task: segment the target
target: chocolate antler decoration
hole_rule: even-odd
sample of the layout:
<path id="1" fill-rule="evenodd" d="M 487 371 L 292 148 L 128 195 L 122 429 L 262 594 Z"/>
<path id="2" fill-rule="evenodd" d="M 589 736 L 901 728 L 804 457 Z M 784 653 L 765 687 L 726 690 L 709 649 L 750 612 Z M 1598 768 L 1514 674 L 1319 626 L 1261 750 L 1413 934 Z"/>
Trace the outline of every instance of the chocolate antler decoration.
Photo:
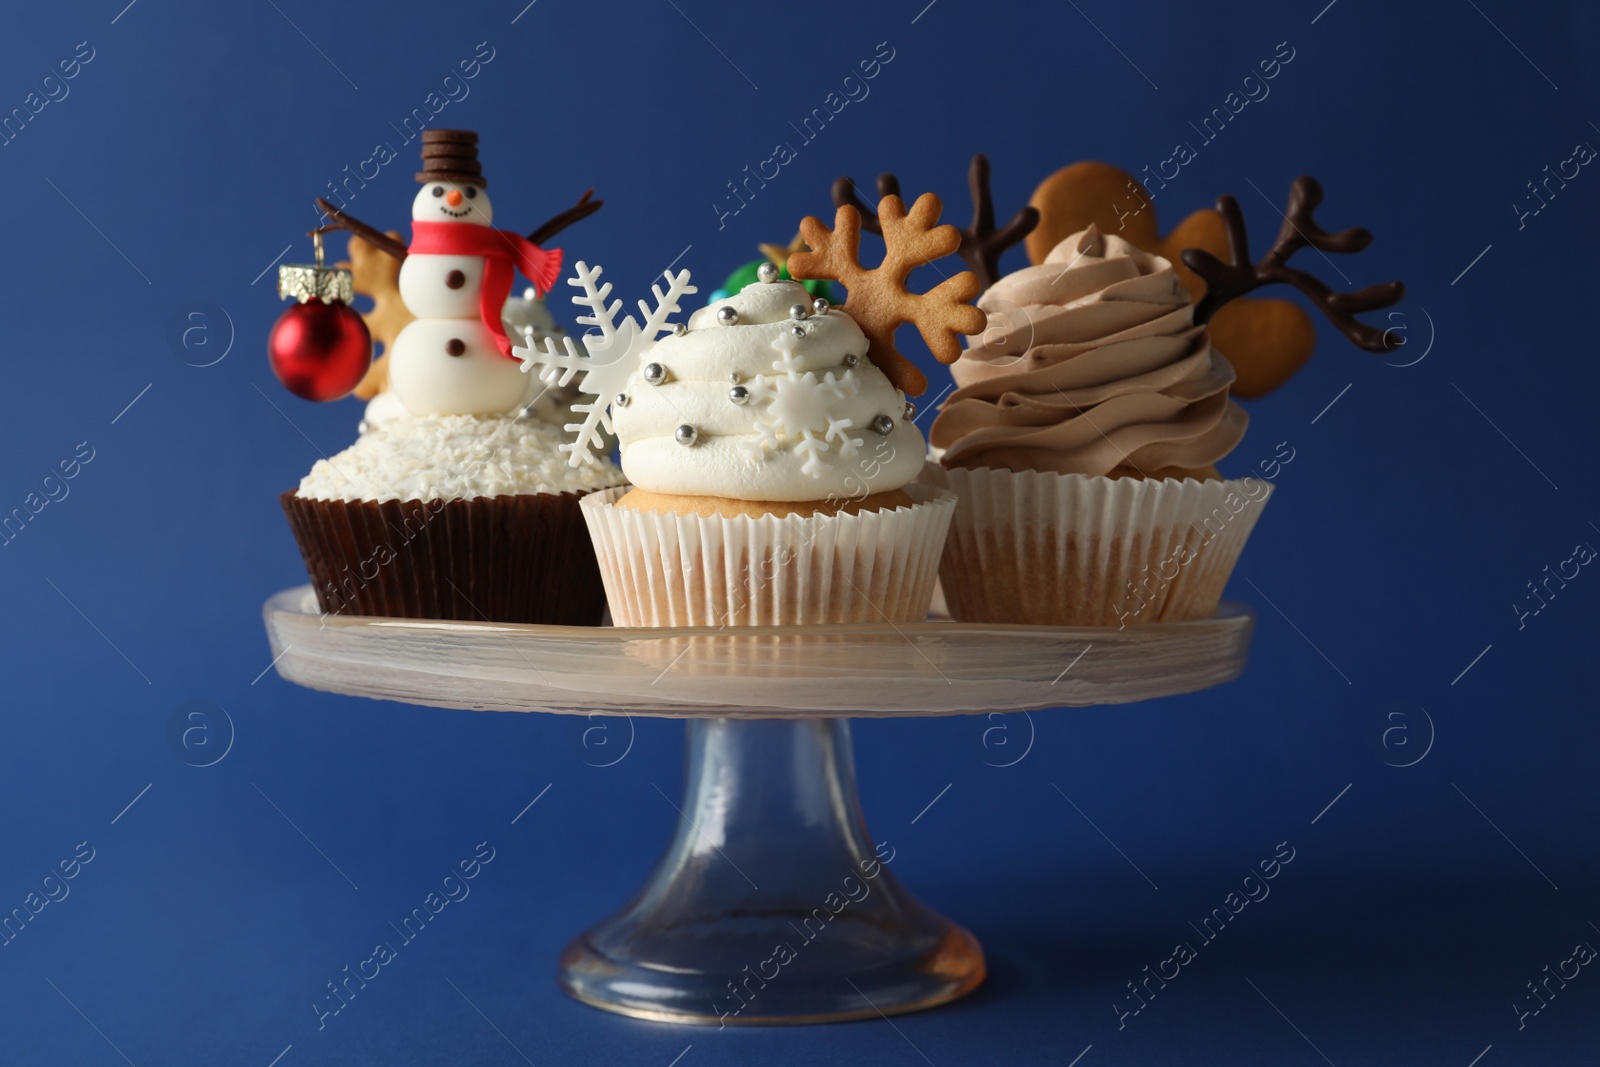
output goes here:
<path id="1" fill-rule="evenodd" d="M 877 217 L 877 205 L 869 206 L 862 201 L 857 192 L 857 187 L 853 180 L 846 176 L 836 180 L 832 187 L 832 197 L 835 207 L 852 206 L 861 214 L 861 228 L 867 232 L 882 236 L 882 229 Z M 897 175 L 885 173 L 879 176 L 876 185 L 880 200 L 884 197 L 902 195 Z"/>
<path id="2" fill-rule="evenodd" d="M 1038 225 L 1040 214 L 1036 208 L 1026 205 L 1003 227 L 997 230 L 990 184 L 990 163 L 980 152 L 973 157 L 968 178 L 974 209 L 973 221 L 967 229 L 958 229 L 960 236 L 959 254 L 977 276 L 983 289 L 990 288 L 999 277 L 999 261 L 1004 252 L 1022 241 Z M 858 197 L 855 183 L 845 176 L 834 183 L 832 193 L 835 206 L 854 206 L 863 216 L 863 229 L 881 235 L 875 209 L 865 206 Z M 878 177 L 877 187 L 880 197 L 901 194 L 898 179 L 890 172 Z"/>
<path id="3" fill-rule="evenodd" d="M 969 185 L 974 205 L 974 217 L 970 227 L 961 231 L 960 253 L 970 268 L 977 274 L 984 289 L 990 288 L 999 277 L 999 260 L 1004 252 L 1022 241 L 1039 224 L 1040 211 L 1031 205 L 1025 206 L 1002 228 L 996 229 L 993 201 L 990 186 L 990 166 L 985 154 L 974 155 L 969 171 Z"/>
<path id="4" fill-rule="evenodd" d="M 1403 297 L 1406 289 L 1400 281 L 1385 282 L 1352 292 L 1337 292 L 1311 274 L 1285 265 L 1292 255 L 1308 246 L 1324 252 L 1347 254 L 1363 251 L 1373 239 L 1369 230 L 1357 227 L 1329 234 L 1314 221 L 1314 211 L 1322 202 L 1325 193 L 1317 179 L 1303 175 L 1292 184 L 1284 221 L 1273 247 L 1258 263 L 1251 264 L 1245 221 L 1237 200 L 1227 194 L 1218 199 L 1217 206 L 1228 232 L 1230 263 L 1225 264 L 1204 249 L 1193 248 L 1182 251 L 1183 262 L 1207 283 L 1206 293 L 1195 307 L 1194 322 L 1206 323 L 1220 307 L 1249 292 L 1271 284 L 1288 284 L 1303 292 L 1352 343 L 1365 350 L 1378 353 L 1394 351 L 1404 342 L 1391 331 L 1358 321 L 1355 315 L 1396 305 Z"/>

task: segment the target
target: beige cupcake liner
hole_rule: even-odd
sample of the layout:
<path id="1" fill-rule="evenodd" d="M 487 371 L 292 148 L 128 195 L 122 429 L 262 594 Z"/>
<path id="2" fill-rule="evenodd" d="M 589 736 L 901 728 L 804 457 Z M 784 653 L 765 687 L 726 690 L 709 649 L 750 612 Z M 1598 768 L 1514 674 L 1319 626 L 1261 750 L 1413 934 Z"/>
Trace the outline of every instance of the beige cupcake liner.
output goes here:
<path id="1" fill-rule="evenodd" d="M 618 626 L 656 627 L 794 625 L 920 621 L 925 620 L 937 577 L 942 546 L 956 503 L 951 494 L 921 486 L 907 486 L 914 505 L 853 515 L 719 518 L 621 509 L 613 505 L 627 487 L 604 490 L 583 498 L 581 509 L 593 540 L 614 623 Z"/>
<path id="2" fill-rule="evenodd" d="M 1155 480 L 986 469 L 944 468 L 930 462 L 922 476 L 925 484 L 954 492 L 959 499 L 941 564 L 941 583 L 952 617 L 960 621 L 1071 626 L 1110 626 L 1207 618 L 1215 614 L 1224 588 L 1271 491 L 1271 484 L 1255 478 L 1232 480 Z"/>

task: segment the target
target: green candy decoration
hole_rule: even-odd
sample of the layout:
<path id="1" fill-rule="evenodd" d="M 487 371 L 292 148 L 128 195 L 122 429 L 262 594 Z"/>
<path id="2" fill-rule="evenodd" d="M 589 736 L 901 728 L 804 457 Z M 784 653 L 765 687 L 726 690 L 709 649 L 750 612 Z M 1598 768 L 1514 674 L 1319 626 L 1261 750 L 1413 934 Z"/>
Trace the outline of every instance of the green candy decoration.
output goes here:
<path id="1" fill-rule="evenodd" d="M 747 286 L 758 282 L 758 270 L 761 265 L 772 261 L 764 256 L 743 265 L 730 274 L 722 285 L 710 294 L 707 303 L 713 303 L 736 294 Z M 834 286 L 829 280 L 807 280 L 801 283 L 813 297 L 822 297 L 836 303 Z M 792 280 L 786 266 L 779 266 L 779 280 Z"/>

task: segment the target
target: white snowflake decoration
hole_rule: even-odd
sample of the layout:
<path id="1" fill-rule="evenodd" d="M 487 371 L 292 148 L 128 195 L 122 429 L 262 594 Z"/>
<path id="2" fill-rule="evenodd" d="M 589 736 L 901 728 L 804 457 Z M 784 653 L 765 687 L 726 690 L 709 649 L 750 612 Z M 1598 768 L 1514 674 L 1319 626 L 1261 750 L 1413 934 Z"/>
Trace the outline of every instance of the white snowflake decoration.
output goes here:
<path id="1" fill-rule="evenodd" d="M 829 422 L 830 398 L 823 390 L 815 373 L 808 371 L 763 381 L 767 398 L 764 416 L 786 435 L 796 435 L 810 431 L 825 430 Z"/>
<path id="2" fill-rule="evenodd" d="M 797 349 L 803 340 L 799 335 L 785 330 L 772 344 L 780 352 L 774 363 L 774 369 L 787 376 L 792 376 L 797 373 L 797 366 L 800 361 Z"/>
<path id="3" fill-rule="evenodd" d="M 814 436 L 810 430 L 806 429 L 794 447 L 795 451 L 806 456 L 800 471 L 820 479 L 824 466 L 818 455 L 827 451 L 829 446 L 823 441 Z"/>
<path id="4" fill-rule="evenodd" d="M 824 439 L 835 444 L 841 458 L 851 458 L 856 454 L 863 443 L 863 439 L 850 437 L 845 431 L 852 427 L 852 420 L 846 419 L 830 419 L 827 428 Z"/>
<path id="5" fill-rule="evenodd" d="M 827 394 L 832 400 L 841 401 L 856 394 L 859 389 L 859 384 L 852 371 L 846 370 L 842 377 L 836 378 L 834 372 L 830 371 L 825 373 L 821 383 L 821 390 Z"/>
<path id="6" fill-rule="evenodd" d="M 569 454 L 570 466 L 599 462 L 595 453 L 606 450 L 605 434 L 614 432 L 609 407 L 662 333 L 669 331 L 669 316 L 680 310 L 678 298 L 696 293 L 687 268 L 676 275 L 666 271 L 667 292 L 653 284 L 654 308 L 639 300 L 643 325 L 631 315 L 616 317 L 624 303 L 619 299 L 607 305 L 612 289 L 610 282 L 598 285 L 602 267 L 591 268 L 579 260 L 569 284 L 583 289 L 583 295 L 572 297 L 574 303 L 589 308 L 589 314 L 577 317 L 577 323 L 598 328 L 598 334 L 586 334 L 581 348 L 569 337 L 561 337 L 565 350 L 557 350 L 555 337 L 544 338 L 539 349 L 517 348 L 514 353 L 522 360 L 522 372 L 537 372 L 546 386 L 565 386 L 581 373 L 580 390 L 592 399 L 573 405 L 572 411 L 584 414 L 583 422 L 564 425 L 564 429 L 576 433 L 575 439 L 558 447 Z"/>
<path id="7" fill-rule="evenodd" d="M 757 375 L 751 382 L 752 397 L 763 407 L 756 423 L 757 438 L 747 444 L 752 458 L 758 459 L 770 450 L 775 450 L 792 441 L 792 449 L 803 456 L 801 472 L 820 479 L 829 465 L 826 454 L 834 450 L 842 459 L 856 455 L 864 441 L 847 433 L 854 426 L 850 418 L 833 418 L 831 405 L 858 394 L 861 383 L 848 368 L 838 375 L 828 370 L 820 379 L 814 371 L 800 371 L 797 350 L 803 338 L 786 330 L 772 344 L 779 353 L 773 363 L 773 375 Z"/>
<path id="8" fill-rule="evenodd" d="M 756 441 L 747 443 L 753 458 L 759 459 L 768 449 L 777 449 L 781 443 L 775 426 L 765 421 L 758 421 L 755 426 L 755 430 L 758 436 Z"/>

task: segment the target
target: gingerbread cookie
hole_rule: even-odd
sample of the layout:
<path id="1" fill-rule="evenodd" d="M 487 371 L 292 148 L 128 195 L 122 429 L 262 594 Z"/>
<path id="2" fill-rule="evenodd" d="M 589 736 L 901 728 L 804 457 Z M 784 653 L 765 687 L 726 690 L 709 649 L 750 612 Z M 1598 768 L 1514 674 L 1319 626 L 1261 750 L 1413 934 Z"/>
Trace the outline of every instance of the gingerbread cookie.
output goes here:
<path id="1" fill-rule="evenodd" d="M 1039 222 L 1039 211 L 1031 206 L 1024 206 L 1005 226 L 997 226 L 990 184 L 991 167 L 986 156 L 980 153 L 974 156 L 969 167 L 968 180 L 974 209 L 973 220 L 969 227 L 955 229 L 959 239 L 956 250 L 978 280 L 981 292 L 993 285 L 1000 277 L 1000 258 L 1010 248 L 1022 242 Z M 862 201 L 854 181 L 847 176 L 836 180 L 831 188 L 835 207 L 853 206 L 860 215 L 863 230 L 882 236 L 882 229 L 876 218 L 876 211 Z M 894 173 L 883 173 L 877 180 L 878 197 L 901 196 L 900 181 Z"/>
<path id="2" fill-rule="evenodd" d="M 1224 217 L 1212 208 L 1194 212 L 1163 238 L 1159 231 L 1154 203 L 1142 185 L 1131 174 L 1108 164 L 1088 161 L 1075 163 L 1049 176 L 1036 190 L 1030 203 L 1039 210 L 1040 221 L 1025 243 L 1031 262 L 1040 263 L 1061 240 L 1092 225 L 1168 260 L 1196 304 L 1206 295 L 1206 283 L 1184 263 L 1184 249 L 1201 249 L 1220 259 L 1230 254 Z M 1208 324 L 1214 347 L 1228 358 L 1238 374 L 1231 393 L 1242 398 L 1259 397 L 1281 386 L 1306 363 L 1315 348 L 1316 334 L 1310 318 L 1297 304 L 1275 299 L 1241 299 L 1218 309 Z"/>
<path id="3" fill-rule="evenodd" d="M 968 302 L 978 295 L 981 286 L 975 273 L 968 270 L 947 278 L 925 294 L 912 293 L 906 282 L 913 269 L 956 251 L 961 241 L 956 227 L 938 222 L 943 207 L 938 196 L 926 192 L 908 208 L 898 195 L 884 195 L 877 208 L 878 231 L 884 236 L 885 254 L 879 267 L 866 268 L 860 258 L 861 211 L 849 203 L 837 208 L 834 228 L 811 216 L 801 222 L 800 231 L 811 250 L 790 254 L 787 267 L 795 279 L 839 281 L 846 289 L 847 299 L 842 310 L 853 318 L 869 340 L 868 357 L 906 396 L 919 396 L 928 385 L 922 372 L 894 346 L 894 332 L 902 323 L 915 325 L 935 357 L 945 364 L 952 363 L 962 354 L 960 336 L 982 333 L 986 323 L 985 313 Z"/>
<path id="4" fill-rule="evenodd" d="M 373 308 L 362 315 L 376 346 L 381 344 L 382 352 L 376 356 L 370 369 L 354 391 L 354 395 L 363 400 L 370 400 L 388 388 L 387 351 L 403 328 L 416 318 L 406 307 L 400 296 L 398 279 L 401 262 L 353 233 L 349 241 L 349 260 L 336 265 L 352 270 L 354 291 L 373 300 Z M 400 238 L 399 232 L 391 231 L 386 235 L 398 242 Z"/>

